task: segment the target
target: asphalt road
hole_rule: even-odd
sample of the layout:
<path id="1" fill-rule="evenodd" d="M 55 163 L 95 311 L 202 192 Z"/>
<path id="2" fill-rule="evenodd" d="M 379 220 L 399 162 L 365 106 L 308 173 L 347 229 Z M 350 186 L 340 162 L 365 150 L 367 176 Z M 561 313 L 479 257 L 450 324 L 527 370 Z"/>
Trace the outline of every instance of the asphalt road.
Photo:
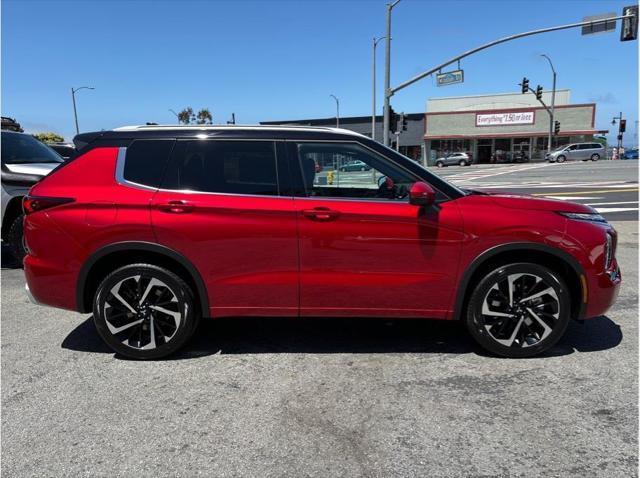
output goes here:
<path id="1" fill-rule="evenodd" d="M 634 221 L 613 222 L 619 233 L 618 259 L 623 266 L 623 285 L 617 302 L 608 315 L 582 324 L 572 323 L 562 341 L 546 356 L 521 361 L 489 357 L 474 344 L 459 324 L 421 321 L 261 319 L 206 322 L 186 349 L 171 360 L 138 363 L 113 355 L 97 335 L 89 316 L 33 305 L 25 298 L 23 271 L 12 268 L 5 252 L 1 282 L 2 473 L 9 477 L 34 476 L 185 476 L 247 477 L 362 476 L 496 477 L 637 476 L 638 420 L 638 223 Z M 492 181 L 514 180 L 510 174 L 492 176 Z M 558 174 L 573 170 L 574 165 L 559 165 Z M 443 171 L 450 176 L 461 171 L 457 167 Z M 501 168 L 474 168 L 496 172 Z M 627 171 L 620 180 L 632 179 Z"/>
<path id="2" fill-rule="evenodd" d="M 608 219 L 614 221 L 627 220 L 638 221 L 638 161 L 615 161 L 548 163 L 500 164 L 494 165 L 473 165 L 466 167 L 454 166 L 443 168 L 430 168 L 431 171 L 464 188 L 475 188 L 498 192 L 511 192 L 519 194 L 529 194 L 561 200 L 573 201 L 591 205 Z"/>

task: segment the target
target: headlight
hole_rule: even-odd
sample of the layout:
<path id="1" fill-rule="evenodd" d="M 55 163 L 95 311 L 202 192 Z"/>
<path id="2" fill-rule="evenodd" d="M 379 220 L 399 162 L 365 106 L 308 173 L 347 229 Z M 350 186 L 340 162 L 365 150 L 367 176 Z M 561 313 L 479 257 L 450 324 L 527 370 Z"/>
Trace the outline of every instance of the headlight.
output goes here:
<path id="1" fill-rule="evenodd" d="M 611 265 L 613 257 L 613 240 L 612 236 L 608 233 L 606 234 L 605 253 L 605 270 L 609 269 Z"/>
<path id="2" fill-rule="evenodd" d="M 599 214 L 594 212 L 595 213 L 582 213 L 562 212 L 558 212 L 559 214 L 564 216 L 570 219 L 577 220 L 606 223 L 607 222 L 605 218 Z"/>

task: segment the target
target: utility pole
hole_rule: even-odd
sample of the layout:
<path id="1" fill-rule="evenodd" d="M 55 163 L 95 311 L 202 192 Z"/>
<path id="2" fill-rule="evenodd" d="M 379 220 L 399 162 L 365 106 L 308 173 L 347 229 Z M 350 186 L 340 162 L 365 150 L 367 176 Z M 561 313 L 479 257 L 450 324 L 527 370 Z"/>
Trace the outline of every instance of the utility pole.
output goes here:
<path id="1" fill-rule="evenodd" d="M 173 109 L 169 109 L 167 110 L 171 112 L 171 113 L 175 115 L 179 125 L 179 122 L 180 124 L 179 117 L 178 113 L 176 113 Z"/>
<path id="2" fill-rule="evenodd" d="M 622 146 L 622 142 L 623 134 L 626 129 L 626 120 L 623 119 L 622 112 L 620 112 L 619 115 L 614 117 L 611 124 L 615 126 L 617 118 L 619 121 L 619 125 L 617 139 L 617 143 L 618 159 L 622 159 L 620 155 L 620 151 Z"/>
<path id="3" fill-rule="evenodd" d="M 337 97 L 335 95 L 331 94 L 329 96 L 333 98 L 336 102 L 336 128 L 339 128 L 339 101 Z"/>
<path id="4" fill-rule="evenodd" d="M 386 42 L 385 65 L 385 75 L 384 98 L 383 125 L 383 143 L 385 146 L 389 146 L 390 138 L 389 130 L 390 124 L 390 98 L 392 94 L 391 92 L 390 79 L 390 60 L 391 38 L 391 18 L 392 10 L 401 0 L 396 0 L 392 3 L 387 4 L 387 15 L 386 19 L 387 21 Z"/>
<path id="5" fill-rule="evenodd" d="M 548 153 L 550 153 L 552 149 L 552 140 L 554 124 L 554 108 L 555 104 L 556 82 L 556 72 L 552 62 L 550 58 L 545 54 L 540 55 L 547 59 L 551 67 L 553 74 L 552 98 L 551 102 L 550 113 L 550 120 L 548 142 Z"/>
<path id="6" fill-rule="evenodd" d="M 373 41 L 373 59 L 372 66 L 373 70 L 372 75 L 372 125 L 371 136 L 373 140 L 375 140 L 376 114 L 377 114 L 376 109 L 376 48 L 379 41 L 387 37 L 383 37 L 376 39 L 374 36 Z"/>
<path id="7" fill-rule="evenodd" d="M 74 113 L 75 124 L 76 130 L 76 134 L 79 134 L 79 130 L 76 105 L 75 97 L 75 93 L 80 90 L 85 89 L 89 89 L 93 91 L 94 87 L 82 86 L 83 87 L 75 88 L 71 88 Z"/>

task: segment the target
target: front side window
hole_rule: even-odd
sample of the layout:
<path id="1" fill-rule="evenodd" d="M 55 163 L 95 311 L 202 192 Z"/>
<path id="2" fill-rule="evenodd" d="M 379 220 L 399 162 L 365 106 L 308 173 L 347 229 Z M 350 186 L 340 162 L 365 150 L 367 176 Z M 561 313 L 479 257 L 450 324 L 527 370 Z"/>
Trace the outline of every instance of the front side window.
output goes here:
<path id="1" fill-rule="evenodd" d="M 258 195 L 279 195 L 278 186 L 275 147 L 274 142 L 266 141 L 187 140 L 177 142 L 173 152 L 171 162 L 163 183 L 163 189 L 186 190 L 215 193 Z"/>
<path id="2" fill-rule="evenodd" d="M 413 183 L 420 179 L 374 152 L 356 143 L 297 143 L 296 148 L 307 197 L 321 197 L 367 199 L 408 200 L 408 193 Z M 322 165 L 321 169 L 315 166 Z"/>

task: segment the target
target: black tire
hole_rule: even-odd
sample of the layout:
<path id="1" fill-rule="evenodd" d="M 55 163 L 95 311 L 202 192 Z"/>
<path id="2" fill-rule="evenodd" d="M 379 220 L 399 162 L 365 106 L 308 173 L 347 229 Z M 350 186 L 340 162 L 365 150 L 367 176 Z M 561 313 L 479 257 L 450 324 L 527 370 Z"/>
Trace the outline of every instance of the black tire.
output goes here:
<path id="1" fill-rule="evenodd" d="M 600 155 L 596 153 L 597 154 L 593 154 L 590 159 L 592 160 L 590 161 L 598 161 L 600 159 Z"/>
<path id="2" fill-rule="evenodd" d="M 7 235 L 7 240 L 10 251 L 19 263 L 21 266 L 26 253 L 23 238 L 23 224 L 24 214 L 19 214 L 11 223 Z"/>
<path id="3" fill-rule="evenodd" d="M 554 346 L 565 332 L 571 316 L 569 291 L 560 275 L 544 266 L 530 263 L 515 263 L 502 266 L 492 271 L 479 281 L 468 302 L 466 313 L 466 326 L 473 338 L 485 349 L 494 354 L 511 358 L 521 358 L 537 355 Z M 531 296 L 548 290 L 552 291 L 523 303 L 518 300 L 520 295 Z M 511 305 L 507 293 L 510 280 L 512 289 L 511 296 Z M 492 314 L 510 315 L 510 317 L 497 316 Z M 506 280 L 507 291 L 503 288 Z M 535 283 L 536 278 L 541 280 Z"/>
<path id="4" fill-rule="evenodd" d="M 360 171 L 363 172 L 367 169 L 365 167 L 361 167 Z"/>
<path id="5" fill-rule="evenodd" d="M 436 166 L 439 168 L 441 168 L 445 166 L 443 162 L 442 161 L 438 161 L 437 163 L 436 161 Z"/>
<path id="6" fill-rule="evenodd" d="M 467 165 L 467 162 L 464 160 L 460 160 L 459 162 L 459 166 L 462 166 L 463 167 Z"/>
<path id="7" fill-rule="evenodd" d="M 164 268 L 149 264 L 132 264 L 120 268 L 107 275 L 99 285 L 93 300 L 93 317 L 99 335 L 115 352 L 131 358 L 145 360 L 165 357 L 177 351 L 190 339 L 197 327 L 200 316 L 199 310 L 195 305 L 194 295 L 191 289 L 179 276 Z M 118 301 L 112 291 L 116 287 L 118 296 L 123 297 L 123 301 Z M 140 303 L 141 295 L 147 299 Z M 153 309 L 160 306 L 164 311 Z M 179 321 L 173 314 L 179 314 Z M 107 312 L 114 309 L 113 313 Z"/>
<path id="8" fill-rule="evenodd" d="M 567 157 L 563 155 L 559 155 L 557 158 L 557 162 L 560 163 L 561 163 L 565 162 L 566 158 Z"/>

